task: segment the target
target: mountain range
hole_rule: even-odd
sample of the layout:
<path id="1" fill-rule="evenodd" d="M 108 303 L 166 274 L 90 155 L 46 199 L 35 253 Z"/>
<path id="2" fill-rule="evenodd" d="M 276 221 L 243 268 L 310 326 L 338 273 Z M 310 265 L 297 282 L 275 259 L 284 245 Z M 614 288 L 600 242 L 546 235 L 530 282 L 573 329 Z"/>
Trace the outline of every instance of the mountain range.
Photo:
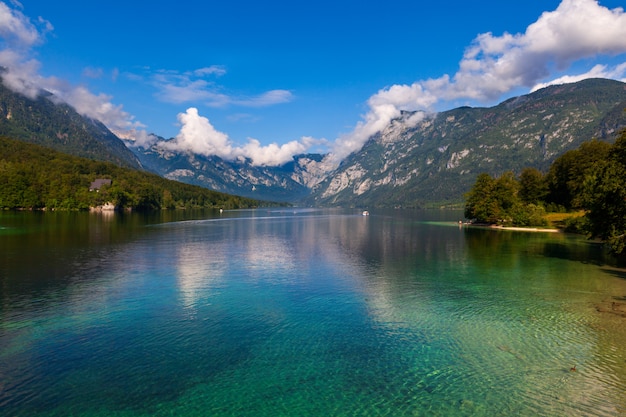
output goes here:
<path id="1" fill-rule="evenodd" d="M 81 116 L 67 105 L 58 103 L 48 92 L 33 100 L 12 92 L 0 84 L 0 134 L 50 147 L 70 154 L 111 161 L 123 166 L 149 170 L 167 178 L 245 197 L 313 206 L 374 207 L 421 207 L 459 204 L 479 173 L 498 175 L 506 171 L 520 172 L 525 166 L 546 170 L 555 158 L 593 138 L 612 142 L 619 131 L 626 126 L 626 84 L 615 80 L 589 79 L 575 83 L 547 87 L 529 94 L 513 98 L 489 108 L 463 107 L 437 113 L 406 112 L 368 140 L 360 150 L 350 155 L 336 167 L 328 163 L 327 155 L 311 154 L 295 156 L 291 162 L 278 167 L 253 165 L 251 160 L 240 159 L 231 161 L 216 157 L 174 152 L 161 145 L 168 140 L 161 137 L 153 146 L 143 148 L 118 138 L 101 123 Z"/>
<path id="2" fill-rule="evenodd" d="M 419 207 L 460 203 L 478 175 L 483 172 L 498 175 L 510 170 L 519 173 L 525 166 L 546 170 L 554 159 L 566 151 L 577 148 L 582 142 L 595 138 L 611 142 L 619 130 L 626 126 L 626 83 L 604 79 L 589 79 L 576 83 L 548 87 L 532 93 L 507 100 L 494 107 L 484 108 L 462 107 L 433 114 L 406 112 L 383 130 L 370 138 L 361 150 L 350 155 L 336 169 L 328 170 L 323 155 L 298 155 L 288 164 L 278 167 L 258 167 L 245 160 L 227 161 L 215 156 L 209 157 L 172 152 L 156 144 L 147 149 L 133 148 L 141 162 L 165 177 L 247 197 L 293 202 L 309 206 L 404 207 Z"/>
<path id="3" fill-rule="evenodd" d="M 626 126 L 626 84 L 606 79 L 590 79 L 576 83 L 548 87 L 530 94 L 509 99 L 496 106 L 488 108 L 463 107 L 426 116 L 416 124 L 407 123 L 414 115 L 406 114 L 370 139 L 360 151 L 349 156 L 336 171 L 332 172 L 317 186 L 305 201 L 314 205 L 339 205 L 405 207 L 420 207 L 430 205 L 444 205 L 459 202 L 481 172 L 497 176 L 508 170 L 519 174 L 524 167 L 532 167 L 545 171 L 558 156 L 592 138 L 613 142 L 618 132 Z"/>

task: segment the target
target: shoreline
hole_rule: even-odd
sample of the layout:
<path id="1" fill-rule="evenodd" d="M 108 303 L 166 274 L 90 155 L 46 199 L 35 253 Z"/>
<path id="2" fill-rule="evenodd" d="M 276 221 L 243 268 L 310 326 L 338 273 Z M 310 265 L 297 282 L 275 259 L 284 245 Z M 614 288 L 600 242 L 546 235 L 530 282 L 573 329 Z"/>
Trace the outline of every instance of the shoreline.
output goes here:
<path id="1" fill-rule="evenodd" d="M 532 232 L 547 233 L 564 233 L 562 229 L 550 228 L 526 227 L 520 227 L 495 225 L 481 224 L 463 223 L 459 222 L 459 226 L 466 226 L 480 228 L 495 230 L 514 231 Z"/>
<path id="2" fill-rule="evenodd" d="M 489 228 L 491 228 L 501 230 L 522 231 L 531 232 L 535 232 L 556 233 L 560 233 L 563 231 L 559 229 L 549 228 L 525 227 L 512 227 L 493 225 L 495 226 L 489 226 Z"/>

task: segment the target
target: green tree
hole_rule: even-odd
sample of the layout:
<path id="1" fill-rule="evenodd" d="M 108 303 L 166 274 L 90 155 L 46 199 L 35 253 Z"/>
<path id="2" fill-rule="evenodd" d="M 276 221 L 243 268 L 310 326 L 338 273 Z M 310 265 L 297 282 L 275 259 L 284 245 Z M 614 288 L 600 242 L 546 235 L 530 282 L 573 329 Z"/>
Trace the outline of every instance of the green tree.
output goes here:
<path id="1" fill-rule="evenodd" d="M 589 171 L 583 186 L 582 201 L 584 208 L 588 210 L 587 215 L 589 232 L 592 237 L 600 238 L 608 244 L 612 252 L 626 256 L 626 129 L 617 140 L 610 150 L 606 159 L 598 161 Z"/>
<path id="2" fill-rule="evenodd" d="M 497 204 L 493 197 L 493 193 L 495 186 L 495 181 L 488 173 L 482 173 L 478 175 L 475 183 L 470 191 L 466 195 L 466 203 L 464 213 L 465 217 L 469 219 L 473 219 L 481 223 L 495 223 L 497 220 Z"/>
<path id="3" fill-rule="evenodd" d="M 581 194 L 584 180 L 589 170 L 593 167 L 595 163 L 606 159 L 611 148 L 609 143 L 593 140 L 584 143 L 577 149 L 567 152 L 555 160 L 551 166 L 546 178 L 549 189 L 549 193 L 547 197 L 548 202 L 562 206 L 568 210 L 582 208 Z"/>
<path id="4" fill-rule="evenodd" d="M 512 214 L 520 209 L 521 203 L 519 199 L 519 184 L 511 171 L 505 173 L 496 180 L 494 190 L 494 196 L 497 202 L 500 211 L 499 216 L 501 221 L 506 222 L 510 222 L 512 219 Z"/>
<path id="5" fill-rule="evenodd" d="M 466 195 L 465 217 L 480 223 L 509 225 L 514 226 L 543 226 L 547 223 L 544 218 L 545 211 L 541 205 L 523 202 L 520 197 L 521 186 L 512 172 L 507 172 L 495 179 L 484 173 L 479 175 L 472 189 Z"/>
<path id="6" fill-rule="evenodd" d="M 526 204 L 533 204 L 537 205 L 542 203 L 545 199 L 548 193 L 548 187 L 543 173 L 535 168 L 526 168 L 521 171 L 519 182 L 520 184 L 519 196 L 521 201 Z"/>
<path id="7" fill-rule="evenodd" d="M 86 210 L 94 206 L 111 202 L 121 207 L 145 210 L 150 210 L 176 206 L 184 208 L 197 207 L 208 208 L 223 207 L 227 204 L 234 207 L 256 207 L 260 205 L 260 201 L 220 193 L 203 188 L 165 179 L 156 175 L 120 167 L 110 163 L 94 161 L 67 155 L 39 146 L 0 137 L 0 209 L 33 208 L 51 208 L 69 210 Z M 89 184 L 96 178 L 112 178 L 112 186 L 100 188 L 99 192 L 89 191 Z M 264 203 L 269 206 L 276 203 Z"/>

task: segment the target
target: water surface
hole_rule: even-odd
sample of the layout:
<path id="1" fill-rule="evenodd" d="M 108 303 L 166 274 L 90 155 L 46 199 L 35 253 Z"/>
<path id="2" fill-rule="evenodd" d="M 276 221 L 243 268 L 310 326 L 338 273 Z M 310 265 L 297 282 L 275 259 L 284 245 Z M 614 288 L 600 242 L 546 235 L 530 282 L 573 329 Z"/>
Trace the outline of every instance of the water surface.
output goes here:
<path id="1" fill-rule="evenodd" d="M 0 414 L 10 416 L 275 416 L 564 415 L 614 416 L 626 413 L 626 320 L 614 308 L 626 303 L 626 272 L 608 265 L 600 249 L 578 237 L 558 234 L 493 231 L 457 226 L 458 212 L 385 211 L 363 216 L 359 212 L 279 209 L 229 212 L 164 212 L 156 214 L 0 213 Z"/>

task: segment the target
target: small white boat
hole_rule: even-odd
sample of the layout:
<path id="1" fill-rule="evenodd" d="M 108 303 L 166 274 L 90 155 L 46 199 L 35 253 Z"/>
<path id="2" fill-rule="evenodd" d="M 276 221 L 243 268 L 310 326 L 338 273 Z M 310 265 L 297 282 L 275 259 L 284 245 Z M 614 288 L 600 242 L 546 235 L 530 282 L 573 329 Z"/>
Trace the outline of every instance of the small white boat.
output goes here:
<path id="1" fill-rule="evenodd" d="M 362 212 L 362 215 L 365 216 L 369 216 L 369 211 L 366 210 Z"/>

